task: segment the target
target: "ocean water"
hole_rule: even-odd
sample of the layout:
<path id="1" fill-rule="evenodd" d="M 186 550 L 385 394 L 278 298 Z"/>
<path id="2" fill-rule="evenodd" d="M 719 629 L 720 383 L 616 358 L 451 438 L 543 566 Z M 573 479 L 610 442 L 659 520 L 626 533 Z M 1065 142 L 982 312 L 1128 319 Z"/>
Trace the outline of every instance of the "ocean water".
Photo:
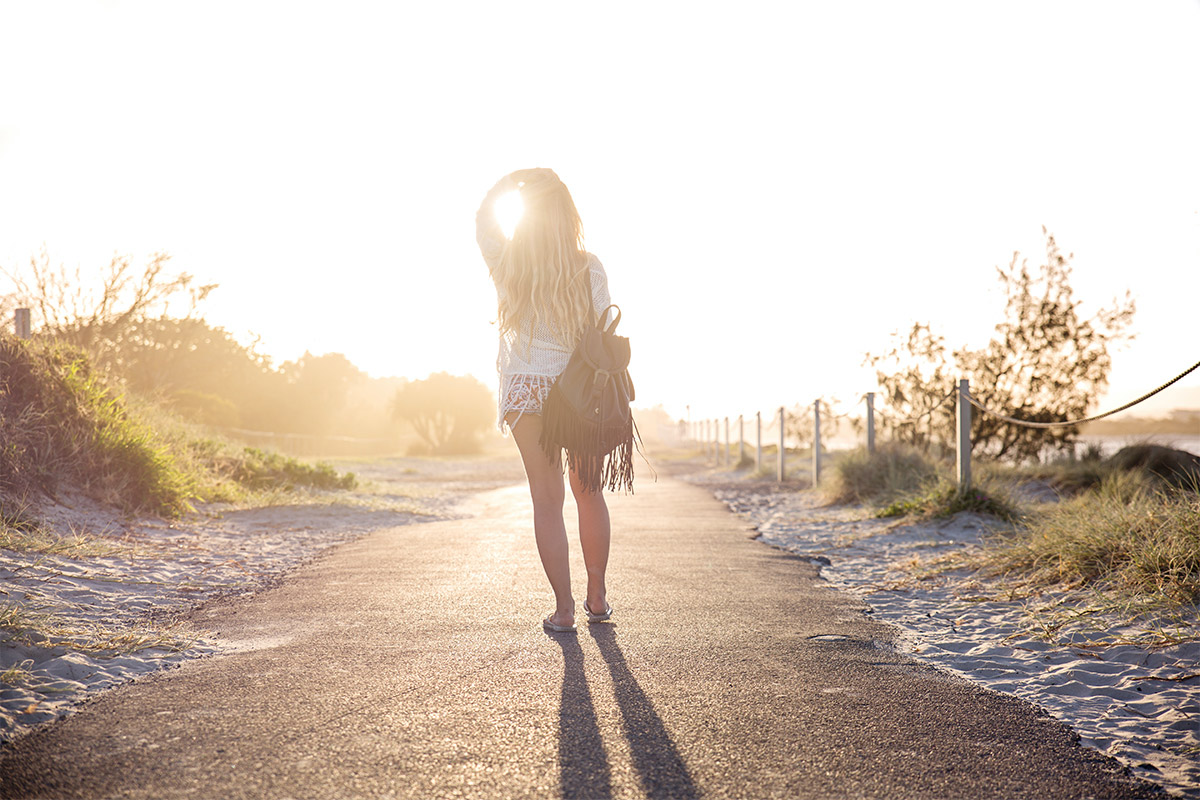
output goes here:
<path id="1" fill-rule="evenodd" d="M 1126 446 L 1150 443 L 1187 451 L 1200 456 L 1200 431 L 1195 434 L 1146 434 L 1115 436 L 1105 435 L 1083 435 L 1079 437 L 1080 441 L 1079 452 L 1082 453 L 1083 449 L 1090 444 L 1097 444 L 1105 456 L 1111 455 Z"/>

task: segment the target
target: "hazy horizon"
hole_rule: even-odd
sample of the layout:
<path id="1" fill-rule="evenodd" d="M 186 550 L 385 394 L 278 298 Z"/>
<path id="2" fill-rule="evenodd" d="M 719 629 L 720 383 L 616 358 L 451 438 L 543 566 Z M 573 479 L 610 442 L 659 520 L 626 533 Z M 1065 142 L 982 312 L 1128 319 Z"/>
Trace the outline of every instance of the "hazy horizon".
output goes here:
<path id="1" fill-rule="evenodd" d="M 253 332 L 276 362 L 339 352 L 371 375 L 471 374 L 494 385 L 495 295 L 473 240 L 474 209 L 497 177 L 518 167 L 553 166 L 570 187 L 632 339 L 639 404 L 662 405 L 676 417 L 724 416 L 836 396 L 846 402 L 876 387 L 862 355 L 886 347 L 888 333 L 928 320 L 951 347 L 984 345 L 1004 311 L 994 272 L 1018 250 L 1035 266 L 1043 255 L 1042 225 L 1075 257 L 1073 286 L 1086 316 L 1129 288 L 1138 303 L 1134 342 L 1117 352 L 1101 411 L 1135 398 L 1191 365 L 1200 278 L 1200 108 L 1191 99 L 1200 69 L 1200 5 L 1179 0 L 1134 8 L 1120 2 L 847 4 L 765 3 L 739 8 L 615 3 L 598 10 L 538 3 L 473 10 L 367 4 L 325 13 L 284 4 L 213 4 L 201 10 L 119 0 L 0 9 L 10 41 L 0 54 L 0 69 L 14 79 L 0 88 L 0 264 L 12 269 L 45 246 L 52 262 L 99 270 L 118 252 L 143 262 L 156 249 L 172 253 L 172 267 L 221 285 L 201 310 L 244 342 Z M 1132 412 L 1200 406 L 1200 373 Z"/>

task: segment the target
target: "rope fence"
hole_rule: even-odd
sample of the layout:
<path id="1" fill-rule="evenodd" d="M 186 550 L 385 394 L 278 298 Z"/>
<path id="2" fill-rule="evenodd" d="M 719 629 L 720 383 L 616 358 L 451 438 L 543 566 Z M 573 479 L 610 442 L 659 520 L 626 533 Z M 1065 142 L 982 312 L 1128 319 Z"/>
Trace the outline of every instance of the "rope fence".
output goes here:
<path id="1" fill-rule="evenodd" d="M 1045 422 L 1036 422 L 1017 418 L 997 412 L 987 408 L 974 398 L 970 398 L 971 404 L 983 413 L 1006 422 L 1026 427 L 1043 429 L 1074 426 L 1106 418 L 1137 405 L 1169 387 L 1200 367 L 1200 360 L 1190 367 L 1165 383 L 1134 400 L 1110 411 L 1073 421 Z"/>
<path id="2" fill-rule="evenodd" d="M 972 396 L 968 379 L 960 379 L 955 387 L 920 414 L 902 419 L 877 411 L 874 404 L 875 392 L 867 392 L 858 398 L 866 403 L 865 423 L 867 451 L 872 454 L 875 450 L 875 416 L 878 412 L 893 427 L 915 424 L 929 417 L 955 397 L 956 480 L 961 490 L 969 489 L 971 482 L 971 419 L 972 409 L 1008 424 L 1041 429 L 1071 427 L 1103 419 L 1131 408 L 1158 394 L 1200 368 L 1200 360 L 1174 377 L 1135 399 L 1116 408 L 1080 419 L 1044 422 L 1025 419 L 989 408 Z M 705 455 L 720 464 L 729 465 L 732 456 L 731 418 L 726 417 L 722 420 L 708 419 L 685 423 L 686 437 L 701 444 Z M 764 435 L 773 433 L 778 427 L 778 450 L 776 478 L 781 483 L 786 477 L 786 456 L 787 410 L 781 405 L 764 428 L 762 411 L 755 414 L 755 470 L 761 473 Z M 851 418 L 851 412 L 835 414 L 826 402 L 819 399 L 812 404 L 812 470 L 815 484 L 819 483 L 821 470 L 821 417 L 836 421 Z M 745 417 L 739 415 L 736 419 L 738 454 L 738 464 L 746 463 Z"/>

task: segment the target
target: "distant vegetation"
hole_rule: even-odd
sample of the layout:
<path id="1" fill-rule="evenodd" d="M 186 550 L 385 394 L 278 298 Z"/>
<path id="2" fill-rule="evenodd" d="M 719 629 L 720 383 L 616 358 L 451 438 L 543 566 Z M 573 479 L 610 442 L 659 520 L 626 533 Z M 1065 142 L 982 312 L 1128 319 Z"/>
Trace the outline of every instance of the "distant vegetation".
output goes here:
<path id="1" fill-rule="evenodd" d="M 1122 436 L 1131 437 L 1179 434 L 1200 436 L 1200 409 L 1178 409 L 1160 418 L 1150 418 L 1128 414 L 1123 414 L 1086 424 L 1082 429 L 1083 434 L 1101 436 Z"/>
<path id="2" fill-rule="evenodd" d="M 53 264 L 44 251 L 19 270 L 0 269 L 14 290 L 0 296 L 0 319 L 11 320 L 14 307 L 31 307 L 37 324 L 35 337 L 74 347 L 86 355 L 92 371 L 117 392 L 144 398 L 186 419 L 260 446 L 278 446 L 306 453 L 378 455 L 402 452 L 477 453 L 482 436 L 494 422 L 494 402 L 489 389 L 472 378 L 437 374 L 410 387 L 407 378 L 370 378 L 342 354 L 310 354 L 276 365 L 258 349 L 258 341 L 243 345 L 229 332 L 202 319 L 197 308 L 217 286 L 199 285 L 190 274 L 169 271 L 169 256 L 158 252 L 139 268 L 127 257 L 115 257 L 96 280 Z"/>
<path id="3" fill-rule="evenodd" d="M 304 442 L 320 436 L 336 443 L 373 446 L 376 452 L 395 452 L 410 438 L 391 417 L 390 402 L 405 379 L 372 380 L 341 355 L 303 356 L 275 367 L 266 356 L 199 317 L 197 307 L 216 286 L 198 285 L 190 274 L 169 272 L 167 255 L 158 253 L 138 268 L 126 257 L 115 257 L 94 283 L 80 272 L 53 266 L 45 251 L 20 270 L 0 270 L 11 282 L 12 292 L 0 296 L 0 319 L 11 320 L 14 307 L 32 307 L 36 322 L 34 339 L 24 341 L 0 332 L 0 511 L 10 515 L 32 494 L 75 489 L 127 510 L 177 515 L 199 500 L 249 500 L 258 493 L 301 488 L 337 489 L 353 487 L 355 480 L 325 464 L 309 464 L 267 449 L 235 443 L 232 437 Z"/>
<path id="4" fill-rule="evenodd" d="M 491 393 L 482 383 L 470 376 L 454 376 L 444 372 L 431 375 L 428 379 L 409 382 L 396 391 L 391 407 L 394 418 L 409 422 L 420 438 L 421 445 L 409 449 L 411 454 L 427 454 L 448 455 L 480 452 L 482 435 L 493 426 L 496 419 L 496 408 Z"/>
<path id="5" fill-rule="evenodd" d="M 396 452 L 409 436 L 391 418 L 388 404 L 405 379 L 371 379 L 341 354 L 305 355 L 277 366 L 257 349 L 257 341 L 244 346 L 231 333 L 200 318 L 197 308 L 216 286 L 198 286 L 190 274 L 169 272 L 169 256 L 159 253 L 138 269 L 125 257 L 115 258 L 101 274 L 97 286 L 78 272 L 52 266 L 45 252 L 18 271 L 0 270 L 10 281 L 15 291 L 0 297 L 0 319 L 11 320 L 14 307 L 27 306 L 34 310 L 36 336 L 75 346 L 86 353 L 94 370 L 112 386 L 152 400 L 191 421 L 214 427 L 266 433 L 263 442 L 290 436 L 355 438 L 379 452 Z"/>

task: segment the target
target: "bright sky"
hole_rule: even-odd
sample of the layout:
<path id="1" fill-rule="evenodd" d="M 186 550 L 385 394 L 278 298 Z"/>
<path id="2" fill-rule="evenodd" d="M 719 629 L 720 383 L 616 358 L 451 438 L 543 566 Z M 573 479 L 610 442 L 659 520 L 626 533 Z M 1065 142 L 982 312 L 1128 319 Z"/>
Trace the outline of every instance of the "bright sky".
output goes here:
<path id="1" fill-rule="evenodd" d="M 1138 301 L 1137 341 L 1117 355 L 1107 406 L 1133 398 L 1200 358 L 1195 331 L 1200 303 L 1200 4 L 1194 0 L 979 2 L 254 3 L 0 3 L 0 263 L 13 268 L 46 245 L 53 261 L 100 271 L 112 254 L 169 251 L 175 267 L 221 285 L 205 307 L 209 319 L 245 337 L 257 333 L 277 360 L 338 351 L 375 376 L 471 372 L 494 384 L 495 294 L 474 241 L 474 211 L 498 176 L 522 167 L 552 166 L 572 189 L 592 249 L 605 264 L 633 346 L 639 404 L 663 404 L 676 415 L 736 415 L 831 395 L 849 400 L 875 387 L 862 353 L 885 348 L 888 333 L 927 319 L 954 345 L 983 345 L 1003 312 L 993 268 L 1019 250 L 1038 264 L 1044 224 L 1075 257 L 1075 293 L 1091 310 L 1130 288 Z M 1200 373 L 1157 407 L 1197 395 Z"/>

